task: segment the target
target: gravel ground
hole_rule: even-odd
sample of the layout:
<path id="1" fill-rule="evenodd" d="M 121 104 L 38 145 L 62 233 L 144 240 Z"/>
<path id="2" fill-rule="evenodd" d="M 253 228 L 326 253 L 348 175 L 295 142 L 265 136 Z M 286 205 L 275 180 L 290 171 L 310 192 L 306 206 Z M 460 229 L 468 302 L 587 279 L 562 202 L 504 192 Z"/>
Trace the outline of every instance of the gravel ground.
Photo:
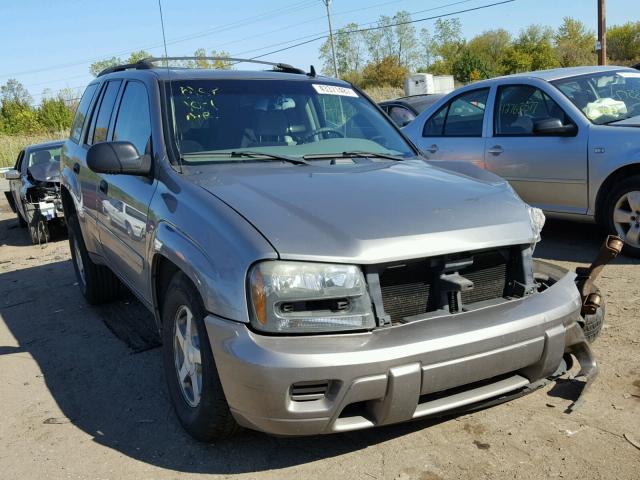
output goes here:
<path id="1" fill-rule="evenodd" d="M 150 316 L 133 297 L 99 309 L 86 305 L 75 283 L 66 237 L 61 236 L 44 246 L 30 246 L 27 231 L 20 228 L 2 197 L 0 209 L 0 477 L 8 479 L 170 479 L 198 477 L 280 479 L 393 479 L 404 480 L 536 478 L 637 479 L 640 468 L 640 262 L 622 257 L 606 268 L 599 284 L 607 299 L 607 324 L 594 347 L 601 369 L 581 408 L 572 414 L 563 413 L 576 392 L 575 384 L 566 378 L 521 399 L 471 414 L 435 422 L 422 421 L 365 431 L 311 438 L 285 439 L 248 431 L 230 441 L 207 445 L 196 443 L 182 431 L 172 411 L 165 386 L 160 352 Z M 597 251 L 603 234 L 594 226 L 550 222 L 535 255 L 571 268 L 588 263 Z"/>

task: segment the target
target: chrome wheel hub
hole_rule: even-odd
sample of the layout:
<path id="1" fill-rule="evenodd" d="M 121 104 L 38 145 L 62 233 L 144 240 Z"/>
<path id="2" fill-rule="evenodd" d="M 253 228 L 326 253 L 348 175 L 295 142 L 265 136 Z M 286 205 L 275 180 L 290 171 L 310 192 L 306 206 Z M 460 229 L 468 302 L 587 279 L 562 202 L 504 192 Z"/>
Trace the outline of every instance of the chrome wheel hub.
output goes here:
<path id="1" fill-rule="evenodd" d="M 620 197 L 616 203 L 613 215 L 613 221 L 617 234 L 629 245 L 635 247 L 640 247 L 640 191 L 631 191 Z"/>
<path id="2" fill-rule="evenodd" d="M 192 407 L 196 407 L 200 402 L 202 387 L 202 368 L 199 337 L 196 324 L 191 311 L 188 307 L 183 305 L 177 309 L 174 324 L 174 360 L 177 377 L 181 392 L 186 402 Z"/>

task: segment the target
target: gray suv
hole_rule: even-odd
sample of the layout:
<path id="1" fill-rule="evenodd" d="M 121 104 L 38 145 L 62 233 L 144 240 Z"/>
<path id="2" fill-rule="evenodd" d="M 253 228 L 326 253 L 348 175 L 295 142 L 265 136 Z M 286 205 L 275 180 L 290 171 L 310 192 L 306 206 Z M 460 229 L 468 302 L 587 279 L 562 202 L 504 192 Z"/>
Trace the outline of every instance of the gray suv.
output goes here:
<path id="1" fill-rule="evenodd" d="M 478 407 L 528 392 L 567 368 L 566 353 L 577 355 L 587 380 L 597 371 L 581 327 L 589 324 L 584 307 L 591 301 L 576 288 L 576 275 L 531 260 L 545 217 L 521 201 L 508 184 L 491 173 L 460 163 L 429 165 L 379 108 L 351 84 L 275 63 L 271 71 L 221 71 L 156 67 L 152 59 L 107 70 L 86 88 L 61 158 L 62 195 L 74 267 L 80 287 L 89 304 L 115 299 L 124 283 L 154 315 L 162 337 L 168 390 L 179 419 L 189 433 L 204 441 L 229 435 L 241 426 L 281 435 L 304 435 L 354 430 Z"/>

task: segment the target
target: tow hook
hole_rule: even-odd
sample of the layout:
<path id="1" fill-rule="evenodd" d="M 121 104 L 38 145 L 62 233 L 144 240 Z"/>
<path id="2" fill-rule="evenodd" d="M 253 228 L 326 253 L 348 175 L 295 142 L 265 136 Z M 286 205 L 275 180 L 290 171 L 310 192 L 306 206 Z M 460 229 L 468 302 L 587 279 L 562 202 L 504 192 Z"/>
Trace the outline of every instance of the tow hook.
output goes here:
<path id="1" fill-rule="evenodd" d="M 588 268 L 580 267 L 576 269 L 576 284 L 580 293 L 582 302 L 581 314 L 582 316 L 595 314 L 599 307 L 602 300 L 600 295 L 594 285 L 594 283 L 602 271 L 605 265 L 615 258 L 622 250 L 624 243 L 622 239 L 617 236 L 609 235 L 605 240 L 596 258 Z"/>

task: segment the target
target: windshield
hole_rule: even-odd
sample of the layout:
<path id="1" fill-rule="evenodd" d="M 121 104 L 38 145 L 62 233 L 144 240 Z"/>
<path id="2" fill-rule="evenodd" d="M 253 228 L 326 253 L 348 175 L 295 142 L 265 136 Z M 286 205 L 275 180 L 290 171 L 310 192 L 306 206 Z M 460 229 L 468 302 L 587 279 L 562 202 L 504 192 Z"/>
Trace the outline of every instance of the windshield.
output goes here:
<path id="1" fill-rule="evenodd" d="M 551 82 L 555 86 L 577 106 L 590 121 L 596 124 L 607 124 L 640 115 L 640 72 L 622 71 L 591 74 L 574 77 Z"/>
<path id="2" fill-rule="evenodd" d="M 29 154 L 27 166 L 29 174 L 36 180 L 41 181 L 51 181 L 57 178 L 59 175 L 60 164 L 59 166 L 61 147 L 57 146 L 47 149 L 34 150 Z"/>
<path id="3" fill-rule="evenodd" d="M 175 142 L 184 162 L 247 161 L 247 157 L 224 155 L 228 153 L 248 152 L 293 157 L 358 151 L 406 157 L 413 157 L 414 153 L 410 146 L 373 104 L 351 88 L 318 82 L 275 80 L 190 80 L 172 82 Z"/>

